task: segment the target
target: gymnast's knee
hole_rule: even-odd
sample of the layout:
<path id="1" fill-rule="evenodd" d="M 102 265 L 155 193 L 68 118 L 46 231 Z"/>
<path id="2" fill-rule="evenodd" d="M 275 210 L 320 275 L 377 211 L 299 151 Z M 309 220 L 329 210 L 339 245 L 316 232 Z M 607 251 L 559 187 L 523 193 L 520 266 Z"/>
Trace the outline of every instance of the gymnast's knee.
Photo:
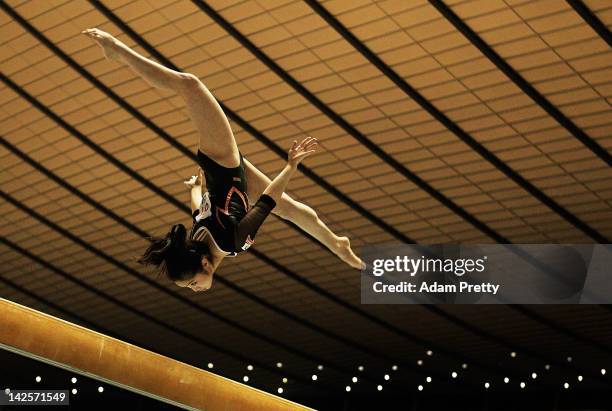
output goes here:
<path id="1" fill-rule="evenodd" d="M 193 91 L 200 90 L 203 85 L 199 78 L 195 75 L 191 73 L 182 72 L 177 74 L 177 80 L 176 84 L 179 91 L 186 93 Z"/>

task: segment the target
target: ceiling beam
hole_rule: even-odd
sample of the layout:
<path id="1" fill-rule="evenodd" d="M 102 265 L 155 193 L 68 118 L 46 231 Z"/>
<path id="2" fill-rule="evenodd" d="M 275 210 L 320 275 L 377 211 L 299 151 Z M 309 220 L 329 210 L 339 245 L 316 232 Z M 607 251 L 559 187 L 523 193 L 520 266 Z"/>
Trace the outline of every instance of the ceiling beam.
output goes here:
<path id="1" fill-rule="evenodd" d="M 612 48 L 612 34 L 610 30 L 603 23 L 581 0 L 566 0 L 566 1 L 608 45 Z"/>

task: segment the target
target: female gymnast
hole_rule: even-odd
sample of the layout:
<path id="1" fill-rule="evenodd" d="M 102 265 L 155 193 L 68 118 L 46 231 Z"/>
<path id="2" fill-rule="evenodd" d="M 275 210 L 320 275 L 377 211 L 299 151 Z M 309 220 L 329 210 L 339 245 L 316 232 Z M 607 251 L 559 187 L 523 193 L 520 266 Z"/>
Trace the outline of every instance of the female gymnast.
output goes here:
<path id="1" fill-rule="evenodd" d="M 174 71 L 140 55 L 106 32 L 93 28 L 82 32 L 100 45 L 106 58 L 126 64 L 147 82 L 156 87 L 173 90 L 183 98 L 199 135 L 197 157 L 200 168 L 198 175 L 185 182 L 191 189 L 191 205 L 193 216 L 193 225 L 188 237 L 184 224 L 176 224 L 164 238 L 153 238 L 149 247 L 139 261 L 144 264 L 154 265 L 179 287 L 188 287 L 195 291 L 204 291 L 211 287 L 214 273 L 225 257 L 233 257 L 247 249 L 253 244 L 256 232 L 270 212 L 295 224 L 321 242 L 342 260 L 354 268 L 361 269 L 364 263 L 353 252 L 348 238 L 337 236 L 319 218 L 312 208 L 295 200 L 284 192 L 299 163 L 317 150 L 317 140 L 309 136 L 300 142 L 294 141 L 289 151 L 286 165 L 273 181 L 240 154 L 229 123 L 220 106 L 206 86 L 193 74 Z"/>

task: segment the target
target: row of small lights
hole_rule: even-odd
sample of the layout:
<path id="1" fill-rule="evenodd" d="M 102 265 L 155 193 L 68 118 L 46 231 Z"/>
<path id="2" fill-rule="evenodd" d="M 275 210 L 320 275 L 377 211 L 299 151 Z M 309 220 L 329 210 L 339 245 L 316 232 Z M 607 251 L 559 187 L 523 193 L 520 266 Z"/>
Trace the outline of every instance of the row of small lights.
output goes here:
<path id="1" fill-rule="evenodd" d="M 456 371 L 452 371 L 450 376 L 454 379 L 458 378 L 458 374 Z M 354 385 L 358 382 L 358 377 L 354 376 L 350 379 Z M 314 381 L 318 381 L 318 376 L 315 372 L 310 378 Z M 383 379 L 388 382 L 391 378 L 389 374 L 384 374 Z M 484 385 L 485 389 L 491 388 L 491 382 L 485 382 Z M 526 383 L 521 381 L 519 385 L 521 389 L 526 388 Z M 277 392 L 281 395 L 285 390 L 281 387 L 278 387 Z M 428 383 L 432 383 L 432 377 L 427 376 L 425 381 Z M 351 384 L 345 387 L 346 392 L 350 392 L 352 388 Z M 570 385 L 567 381 L 563 385 L 564 389 L 569 389 Z M 424 390 L 424 385 L 418 385 L 417 388 L 420 392 Z M 246 375 L 242 377 L 245 383 L 251 379 Z M 577 379 L 581 383 L 583 380 L 583 376 L 578 374 Z M 426 351 L 427 356 L 433 356 L 433 352 L 430 350 Z M 515 359 L 517 356 L 516 352 L 511 352 L 510 356 Z M 417 365 L 422 366 L 424 361 L 420 359 L 417 361 Z M 534 381 L 537 377 L 537 373 L 533 372 L 531 376 Z M 361 364 L 358 368 L 358 372 L 363 372 L 364 368 Z M 380 383 L 377 387 L 377 391 L 382 391 L 383 387 Z M 464 363 L 461 366 L 463 370 L 468 368 L 468 364 Z M 323 365 L 318 365 L 317 368 L 320 372 L 324 369 Z M 508 384 L 511 380 L 507 377 L 504 378 L 504 383 Z M 391 369 L 395 371 L 399 370 L 397 365 L 393 365 Z M 277 368 L 282 368 L 283 364 L 280 362 L 276 363 Z M 248 365 L 246 370 L 252 371 L 254 366 Z M 602 368 L 601 372 L 602 376 L 606 374 L 606 369 Z M 283 385 L 288 382 L 287 377 L 282 379 Z M 212 370 L 213 364 L 208 362 L 208 368 Z M 550 369 L 550 365 L 546 364 L 545 367 L 546 371 Z M 568 362 L 572 362 L 572 357 L 567 357 Z"/>
<path id="2" fill-rule="evenodd" d="M 563 387 L 565 390 L 571 388 L 569 382 L 564 382 Z M 526 383 L 522 380 L 519 385 L 521 389 L 526 388 Z M 536 372 L 532 372 L 531 377 L 534 381 L 538 376 Z M 489 389 L 492 385 L 488 382 L 485 382 L 484 385 L 485 389 Z M 577 378 L 578 382 L 582 382 L 584 378 L 582 375 L 578 375 Z M 517 352 L 511 352 L 510 355 L 513 359 L 517 357 Z M 606 375 L 607 370 L 603 367 L 600 371 L 602 375 Z M 508 377 L 504 377 L 504 383 L 507 384 L 511 381 Z M 567 357 L 567 362 L 572 362 L 573 358 L 570 356 Z M 545 370 L 550 370 L 550 365 L 546 363 Z M 456 378 L 457 374 L 455 372 L 453 372 L 451 377 Z"/>
<path id="3" fill-rule="evenodd" d="M 314 381 L 318 380 L 318 373 L 313 373 L 310 378 Z M 249 382 L 250 378 L 247 374 L 242 379 L 245 383 Z M 282 395 L 284 391 L 283 387 L 278 387 L 277 392 Z M 324 365 L 318 365 L 317 368 L 318 371 L 324 371 Z M 354 376 L 351 380 L 355 385 L 358 381 L 358 377 Z M 247 371 L 253 371 L 254 367 L 251 365 L 247 365 Z M 287 384 L 289 380 L 285 377 L 281 379 L 283 384 Z M 283 366 L 282 362 L 277 362 L 276 367 L 281 369 Z M 390 380 L 390 376 L 385 373 L 384 378 L 386 381 Z M 361 372 L 364 371 L 364 367 L 360 365 L 357 370 Z M 393 371 L 397 371 L 398 367 L 397 365 L 393 365 L 392 368 Z M 346 387 L 346 391 L 350 392 L 352 386 L 348 385 Z M 381 391 L 383 389 L 382 385 L 378 385 L 378 391 Z M 213 368 L 212 364 L 209 362 L 209 368 Z"/>
<path id="4" fill-rule="evenodd" d="M 42 377 L 40 376 L 36 376 L 35 379 L 36 383 L 40 383 L 42 381 Z M 100 393 L 104 392 L 104 387 L 99 385 L 97 391 Z M 72 388 L 71 393 L 75 396 L 78 392 L 77 388 Z M 76 377 L 72 377 L 71 380 L 72 384 L 76 384 L 77 380 L 77 378 Z"/>
<path id="5" fill-rule="evenodd" d="M 455 371 L 451 371 L 451 376 L 454 380 L 458 377 L 458 373 Z M 314 382 L 318 380 L 318 374 L 312 374 L 311 378 Z M 388 382 L 391 378 L 389 374 L 384 374 L 383 379 Z M 487 381 L 484 384 L 485 389 L 491 388 L 491 383 Z M 354 385 L 358 382 L 358 377 L 354 376 L 351 380 Z M 243 380 L 246 384 L 250 379 L 248 375 L 243 376 Z M 522 390 L 526 387 L 526 383 L 521 381 L 519 385 Z M 570 385 L 568 381 L 563 384 L 564 389 L 569 389 Z M 278 387 L 277 392 L 281 395 L 284 391 L 283 387 Z M 583 382 L 583 376 L 578 374 L 577 378 L 578 382 Z M 352 391 L 351 385 L 347 385 L 344 389 L 348 392 Z M 210 362 L 206 365 L 210 369 L 214 369 L 214 364 Z M 42 382 L 42 377 L 38 376 L 34 379 L 38 383 Z M 251 365 L 247 365 L 247 371 L 253 371 L 254 367 Z M 517 357 L 516 352 L 511 352 L 510 355 L 513 359 Z M 509 377 L 504 377 L 504 383 L 508 384 L 510 381 Z M 77 394 L 78 390 L 74 387 L 71 391 L 73 395 Z M 423 366 L 423 360 L 418 359 L 417 363 L 419 366 Z M 533 372 L 531 376 L 534 381 L 537 377 L 537 373 Z M 363 372 L 364 368 L 361 364 L 358 368 L 358 372 Z M 429 375 L 426 379 L 426 383 L 431 383 L 432 379 Z M 77 377 L 72 377 L 71 382 L 76 385 Z M 383 387 L 380 383 L 377 387 L 377 391 L 382 391 Z M 424 388 L 423 385 L 418 385 L 417 389 L 422 392 Z M 429 349 L 426 353 L 427 356 L 432 356 L 433 352 Z M 323 365 L 318 365 L 317 368 L 320 372 L 324 369 Z M 102 393 L 105 389 L 101 386 L 98 387 L 98 392 Z M 277 368 L 282 368 L 283 366 L 282 362 L 277 362 Z M 602 375 L 606 375 L 606 369 L 602 368 L 600 371 Z M 288 380 L 285 376 L 282 380 L 283 385 L 284 384 L 288 383 Z M 399 366 L 393 365 L 391 370 L 397 371 Z M 548 370 L 550 369 L 550 365 L 546 364 L 544 369 Z M 463 369 L 467 369 L 468 365 L 464 363 L 462 366 Z M 567 357 L 567 362 L 572 362 L 572 357 Z"/>
<path id="6" fill-rule="evenodd" d="M 569 382 L 565 382 L 562 386 L 566 389 L 570 389 L 570 385 Z M 526 383 L 521 381 L 519 385 L 521 389 L 527 388 L 526 387 Z M 578 382 L 582 382 L 584 379 L 582 375 L 578 375 L 577 378 Z M 510 380 L 507 376 L 503 380 L 505 384 L 509 384 Z M 484 385 L 486 389 L 490 389 L 491 385 L 488 381 Z M 531 376 L 534 381 L 537 377 L 537 375 L 534 371 Z M 603 369 L 601 371 L 602 375 L 605 375 L 606 371 L 607 370 Z"/>
<path id="7" fill-rule="evenodd" d="M 458 374 L 456 371 L 452 371 L 450 376 L 454 379 L 458 378 Z M 484 385 L 485 389 L 491 388 L 491 382 L 485 382 Z M 354 376 L 351 380 L 354 385 L 358 382 L 358 377 Z M 526 388 L 526 383 L 522 381 L 519 385 L 521 389 Z M 566 389 L 570 388 L 569 382 L 565 382 L 562 386 Z M 384 374 L 385 381 L 390 381 L 390 374 Z M 584 378 L 582 375 L 578 375 L 577 378 L 578 382 L 582 382 Z M 428 383 L 432 383 L 432 377 L 427 376 L 425 381 Z M 350 392 L 352 388 L 350 384 L 345 387 L 346 392 Z M 606 375 L 607 370 L 603 367 L 600 371 L 602 375 Z M 420 392 L 424 390 L 424 385 L 418 385 L 417 388 Z M 318 377 L 316 373 L 312 375 L 312 380 L 317 381 Z M 516 352 L 511 352 L 510 355 L 513 359 L 517 357 Z M 417 363 L 419 366 L 423 366 L 423 360 L 418 359 Z M 537 373 L 533 372 L 531 376 L 534 381 L 537 377 Z M 382 391 L 383 387 L 380 383 L 377 387 L 377 391 Z M 433 351 L 429 350 L 426 353 L 428 357 L 433 355 Z M 464 363 L 461 366 L 463 370 L 468 368 L 468 364 Z M 504 383 L 508 384 L 511 380 L 507 377 L 504 378 Z M 397 371 L 399 366 L 393 365 L 391 370 Z M 357 370 L 361 372 L 365 369 L 360 365 Z M 546 364 L 545 369 L 550 371 L 550 365 Z M 572 357 L 567 357 L 567 362 L 572 362 Z M 323 366 L 319 364 L 318 369 L 323 371 Z M 282 368 L 282 363 L 277 363 L 278 368 Z M 282 388 L 278 389 L 279 394 L 283 392 Z M 283 382 L 286 383 L 287 378 L 283 378 Z M 249 366 L 249 370 L 252 370 L 252 366 Z M 245 382 L 248 381 L 248 377 L 244 377 L 246 378 Z"/>
<path id="8" fill-rule="evenodd" d="M 318 374 L 314 373 L 310 376 L 313 381 L 318 381 Z M 251 378 L 247 375 L 244 375 L 242 379 L 245 383 L 249 382 Z M 277 387 L 277 393 L 282 394 L 284 391 L 283 387 Z M 254 368 L 251 364 L 246 366 L 247 371 L 253 371 Z M 358 377 L 354 376 L 351 380 L 355 385 L 358 381 Z M 390 381 L 390 375 L 385 373 L 384 378 L 386 381 Z M 322 371 L 324 369 L 324 365 L 318 365 L 317 368 L 318 371 Z M 285 377 L 281 379 L 283 384 L 287 384 L 289 380 Z M 282 368 L 283 366 L 282 362 L 277 362 L 276 365 L 277 368 Z M 398 365 L 393 365 L 392 368 L 393 372 L 398 370 Z M 213 370 L 214 364 L 212 363 L 208 363 L 208 368 Z M 347 392 L 351 392 L 351 386 L 347 385 L 345 388 Z M 430 350 L 425 353 L 429 356 L 433 356 L 433 352 Z M 364 367 L 360 365 L 357 369 L 361 372 L 364 371 Z M 378 391 L 382 391 L 383 387 L 382 385 L 378 385 L 377 388 Z M 422 366 L 423 361 L 419 359 L 418 364 Z M 427 382 L 431 382 L 431 377 L 427 377 Z M 464 368 L 468 366 L 466 364 Z"/>
<path id="9" fill-rule="evenodd" d="M 383 377 L 385 381 L 389 381 L 391 378 L 389 374 L 384 374 L 384 377 Z M 358 382 L 358 377 L 354 376 L 351 380 L 354 385 Z M 382 391 L 384 387 L 380 384 L 376 386 L 378 391 Z M 347 385 L 345 388 L 346 391 L 349 392 L 351 391 L 352 387 L 351 385 Z M 358 369 L 359 373 L 364 371 L 364 367 L 360 365 L 359 367 L 358 365 Z M 392 371 L 396 371 L 398 370 L 398 366 L 397 365 L 393 365 L 392 367 Z"/>
<path id="10" fill-rule="evenodd" d="M 451 371 L 451 376 L 454 380 L 458 377 L 458 373 L 455 371 Z M 314 382 L 318 380 L 318 374 L 312 374 L 311 378 Z M 485 389 L 489 389 L 491 386 L 491 382 L 484 382 Z M 354 376 L 351 380 L 354 385 L 358 382 L 358 377 Z M 526 387 L 526 383 L 521 381 L 519 385 L 522 390 Z M 390 381 L 390 375 L 385 373 L 384 377 L 385 381 Z M 345 387 L 346 392 L 350 392 L 352 388 L 351 384 Z M 280 394 L 284 393 L 284 388 L 280 387 L 276 390 Z M 566 381 L 563 385 L 565 389 L 569 389 L 570 384 Z M 242 378 L 245 383 L 249 381 L 249 377 L 246 375 Z M 426 351 L 426 356 L 432 356 L 433 352 L 430 350 Z M 577 379 L 580 382 L 584 381 L 582 375 L 578 375 Z M 419 391 L 423 391 L 424 387 L 423 385 L 418 385 L 417 388 Z M 464 369 L 468 369 L 468 364 L 464 363 L 460 366 Z M 426 383 L 431 383 L 432 379 L 429 375 L 426 379 Z M 382 391 L 383 387 L 380 383 L 377 387 L 377 391 Z M 510 355 L 513 359 L 517 356 L 516 352 L 511 352 Z M 537 375 L 534 371 L 531 375 L 533 380 L 537 378 Z M 282 368 L 283 364 L 280 362 L 276 363 L 277 368 Z M 254 366 L 248 365 L 246 370 L 252 371 Z M 399 366 L 393 365 L 391 370 L 397 371 Z M 418 360 L 417 363 L 419 366 L 423 366 L 423 360 Z M 362 372 L 364 368 L 362 365 L 358 366 L 358 371 Z M 318 365 L 317 369 L 322 372 L 323 368 L 323 365 Z M 510 379 L 507 377 L 504 378 L 504 383 L 509 383 Z M 605 376 L 606 370 L 601 368 L 601 374 Z M 288 381 L 287 378 L 283 378 L 282 381 L 285 385 Z M 209 363 L 207 368 L 213 369 L 213 364 Z M 550 369 L 550 365 L 546 364 L 545 367 L 546 371 Z M 567 357 L 568 362 L 572 362 L 572 357 Z"/>
<path id="11" fill-rule="evenodd" d="M 458 373 L 454 370 L 450 375 L 454 379 L 458 377 Z M 247 383 L 251 378 L 246 374 L 243 378 L 243 382 Z M 318 376 L 316 373 L 311 376 L 312 381 L 318 381 Z M 390 380 L 390 374 L 385 374 L 383 378 L 386 382 Z M 358 377 L 354 376 L 351 380 L 354 385 L 358 382 Z M 285 390 L 281 387 L 277 387 L 277 393 L 282 394 Z M 492 385 L 488 382 L 485 382 L 484 387 L 488 390 Z M 352 391 L 351 385 L 347 385 L 344 389 L 348 392 Z M 206 365 L 210 369 L 214 369 L 214 364 L 210 362 Z M 426 351 L 426 356 L 432 356 L 433 352 L 430 350 Z M 421 392 L 424 388 L 424 385 L 418 385 L 417 389 Z M 526 387 L 526 382 L 522 382 L 519 384 L 522 389 Z M 380 383 L 377 387 L 377 391 L 382 391 L 383 387 Z M 510 355 L 513 359 L 517 356 L 516 352 L 511 352 Z M 418 360 L 416 365 L 423 366 L 423 360 Z M 247 369 L 249 371 L 253 371 L 254 367 L 248 364 Z M 317 369 L 321 372 L 324 368 L 323 365 L 318 365 Z M 282 368 L 283 366 L 282 362 L 277 362 L 277 368 Z M 284 384 L 288 383 L 288 379 L 284 377 L 281 382 Z M 399 366 L 393 365 L 391 370 L 397 371 Z M 432 379 L 429 375 L 426 379 L 427 383 L 431 383 Z M 564 388 L 568 389 L 570 384 L 566 381 L 564 384 Z M 537 379 L 537 375 L 535 372 L 531 374 L 533 379 Z M 504 377 L 504 383 L 509 383 L 509 377 Z M 357 370 L 361 372 L 365 369 L 360 365 Z M 605 376 L 606 370 L 601 368 L 601 374 Z M 579 382 L 583 381 L 583 377 L 579 374 L 578 379 Z M 467 369 L 468 365 L 464 363 L 462 366 L 463 369 Z M 572 357 L 567 357 L 568 362 L 572 362 Z M 550 370 L 550 365 L 545 365 L 546 370 Z M 99 391 L 103 392 L 103 387 L 99 387 Z M 73 393 L 76 394 L 76 389 L 73 389 Z M 75 383 L 76 378 L 73 378 Z M 39 377 L 37 377 L 37 383 L 38 381 Z"/>

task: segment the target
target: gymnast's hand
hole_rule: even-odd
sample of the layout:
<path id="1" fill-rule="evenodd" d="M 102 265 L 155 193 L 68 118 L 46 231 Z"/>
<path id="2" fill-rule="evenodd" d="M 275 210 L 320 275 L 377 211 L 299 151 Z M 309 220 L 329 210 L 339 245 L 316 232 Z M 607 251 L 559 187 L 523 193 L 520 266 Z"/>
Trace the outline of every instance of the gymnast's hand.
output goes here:
<path id="1" fill-rule="evenodd" d="M 202 168 L 198 168 L 198 175 L 190 176 L 192 177 L 188 180 L 184 181 L 184 184 L 191 189 L 195 187 L 200 187 L 202 186 L 203 178 L 203 172 Z"/>
<path id="2" fill-rule="evenodd" d="M 312 154 L 316 152 L 318 141 L 314 138 L 309 136 L 304 139 L 298 144 L 296 140 L 293 141 L 293 144 L 288 153 L 288 164 L 292 167 L 297 167 L 301 161 Z"/>
<path id="3" fill-rule="evenodd" d="M 95 28 L 91 28 L 82 31 L 81 33 L 84 34 L 92 39 L 102 48 L 103 52 L 107 59 L 112 60 L 117 60 L 119 57 L 117 49 L 122 43 L 110 34 L 99 29 Z"/>

